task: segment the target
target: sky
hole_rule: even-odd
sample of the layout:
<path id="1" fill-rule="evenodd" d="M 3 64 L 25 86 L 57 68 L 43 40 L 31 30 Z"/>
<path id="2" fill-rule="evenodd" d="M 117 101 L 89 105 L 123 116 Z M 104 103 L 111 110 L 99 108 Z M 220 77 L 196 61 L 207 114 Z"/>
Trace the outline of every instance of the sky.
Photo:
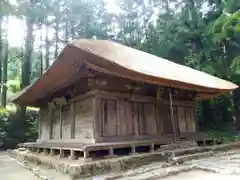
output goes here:
<path id="1" fill-rule="evenodd" d="M 8 31 L 8 35 L 9 45 L 13 47 L 18 47 L 23 45 L 23 41 L 24 37 L 23 36 L 25 29 L 25 22 L 13 16 L 12 15 L 9 19 Z M 117 10 L 117 6 L 114 1 L 116 0 L 104 0 L 107 4 L 107 6 L 106 6 L 109 12 L 116 12 Z M 16 3 L 16 0 L 10 0 L 11 3 Z M 44 36 L 44 31 L 43 33 L 43 38 Z M 37 38 L 34 40 L 37 41 Z"/>

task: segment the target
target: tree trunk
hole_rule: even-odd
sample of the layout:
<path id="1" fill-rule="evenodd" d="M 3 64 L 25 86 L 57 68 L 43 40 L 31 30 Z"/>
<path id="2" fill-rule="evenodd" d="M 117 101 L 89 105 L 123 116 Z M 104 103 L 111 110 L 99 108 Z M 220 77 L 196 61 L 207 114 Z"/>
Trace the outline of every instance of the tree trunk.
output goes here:
<path id="1" fill-rule="evenodd" d="M 6 22 L 5 35 L 4 39 L 5 39 L 4 47 L 3 60 L 2 66 L 3 66 L 2 83 L 3 84 L 2 88 L 1 101 L 2 101 L 1 103 L 3 107 L 6 107 L 7 101 L 7 77 L 8 61 L 8 17 L 5 18 L 7 18 Z"/>
<path id="2" fill-rule="evenodd" d="M 69 24 L 67 19 L 66 18 L 65 27 L 65 33 L 64 40 L 66 44 L 68 43 L 69 35 L 68 28 L 68 24 Z"/>
<path id="3" fill-rule="evenodd" d="M 31 72 L 31 57 L 33 49 L 33 43 L 34 39 L 33 32 L 34 20 L 29 14 L 26 18 L 26 23 L 27 29 L 25 43 L 25 49 L 23 55 L 22 70 L 21 89 L 22 89 L 26 87 L 30 84 Z M 25 138 L 25 134 L 24 133 L 26 129 L 25 124 L 25 118 L 26 120 L 25 114 L 26 110 L 26 106 L 20 106 L 17 111 L 19 116 L 18 125 L 19 129 L 18 131 L 19 143 L 24 142 Z M 32 1 L 31 3 L 32 7 L 34 3 Z"/>
<path id="4" fill-rule="evenodd" d="M 240 88 L 239 88 L 233 91 L 233 107 L 235 126 L 237 131 L 240 132 Z"/>
<path id="5" fill-rule="evenodd" d="M 48 36 L 49 32 L 47 31 L 49 31 L 48 26 L 48 21 L 46 24 L 46 29 L 45 44 L 45 70 L 47 70 L 48 69 L 50 65 L 49 60 L 49 51 L 50 45 Z"/>
<path id="6" fill-rule="evenodd" d="M 30 84 L 31 70 L 31 57 L 33 49 L 33 39 L 34 41 L 33 30 L 34 21 L 31 17 L 27 17 L 27 34 L 25 42 L 25 50 L 23 58 L 22 71 L 22 77 L 21 90 Z"/>
<path id="7" fill-rule="evenodd" d="M 3 48 L 2 41 L 2 28 L 3 18 L 1 14 L 0 16 L 0 83 L 2 83 L 2 68 L 3 54 L 3 49 L 2 46 Z M 2 94 L 2 84 L 0 84 L 0 94 Z"/>
<path id="8" fill-rule="evenodd" d="M 59 36 L 59 22 L 58 17 L 56 17 L 55 22 L 55 50 L 54 55 L 55 61 L 57 59 L 58 55 L 58 50 Z"/>
<path id="9" fill-rule="evenodd" d="M 65 9 L 65 22 L 64 37 L 64 43 L 67 44 L 68 42 L 69 36 L 68 25 L 69 27 L 68 14 L 68 9 Z"/>
<path id="10" fill-rule="evenodd" d="M 42 52 L 43 48 L 43 44 L 42 40 L 43 42 L 42 35 L 42 28 L 40 28 L 40 38 L 39 36 L 40 43 L 40 52 L 38 53 L 40 53 L 39 57 L 40 61 L 40 75 L 42 75 L 44 70 L 43 67 L 43 53 Z"/>
<path id="11" fill-rule="evenodd" d="M 8 41 L 6 38 L 4 45 L 4 49 L 3 64 L 3 70 L 2 81 L 3 85 L 2 88 L 1 101 L 2 101 L 1 103 L 3 107 L 6 107 L 7 103 L 7 74 L 8 70 L 7 72 L 8 68 Z"/>
<path id="12" fill-rule="evenodd" d="M 75 36 L 75 32 L 74 21 L 71 21 L 70 24 L 71 29 L 70 27 L 71 38 L 73 41 L 76 37 Z"/>

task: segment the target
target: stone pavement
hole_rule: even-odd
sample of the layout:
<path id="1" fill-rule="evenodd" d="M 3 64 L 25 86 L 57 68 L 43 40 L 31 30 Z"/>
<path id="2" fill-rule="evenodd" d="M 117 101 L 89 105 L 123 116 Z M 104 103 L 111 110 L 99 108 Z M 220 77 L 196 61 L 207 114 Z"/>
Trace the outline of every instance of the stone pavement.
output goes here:
<path id="1" fill-rule="evenodd" d="M 201 180 L 205 179 L 218 180 L 235 180 L 240 179 L 240 151 L 231 152 L 227 152 L 215 153 L 214 155 L 202 158 L 191 160 L 186 161 L 182 164 L 178 164 L 174 165 L 170 163 L 160 162 L 155 162 L 139 167 L 135 168 L 122 172 L 116 172 L 108 173 L 104 175 L 99 175 L 87 179 L 102 180 L 108 180 L 112 179 L 125 180 L 157 180 L 161 179 L 166 180 L 183 180 L 187 179 L 192 180 Z M 20 164 L 15 160 L 10 157 L 5 153 L 0 153 L 0 180 L 15 180 L 19 179 L 30 180 L 34 180 L 45 179 L 45 178 L 38 178 L 29 171 Z M 56 180 L 68 180 L 72 179 L 64 175 L 59 173 L 52 169 L 43 169 L 40 167 L 33 166 L 33 169 L 37 169 L 38 174 L 45 175 L 47 179 Z"/>
<path id="2" fill-rule="evenodd" d="M 39 180 L 39 178 L 38 178 L 31 173 L 31 172 L 26 169 L 25 169 L 24 165 L 19 163 L 14 159 L 7 155 L 7 153 L 1 152 L 0 153 L 0 179 L 3 180 Z"/>
<path id="3" fill-rule="evenodd" d="M 208 172 L 200 171 L 196 170 L 192 170 L 194 171 L 180 173 L 176 175 L 171 176 L 164 178 L 160 179 L 163 180 L 239 180 L 239 176 L 235 175 L 223 174 L 219 174 Z"/>
<path id="4" fill-rule="evenodd" d="M 212 156 L 202 158 L 195 160 L 191 160 L 187 161 L 182 164 L 176 165 L 164 164 L 159 162 L 153 163 L 137 168 L 120 173 L 114 174 L 109 174 L 100 176 L 96 176 L 95 179 L 99 180 L 110 179 L 133 180 L 155 180 L 159 179 L 170 180 L 182 180 L 186 179 L 195 180 L 209 179 L 214 180 L 216 179 L 219 180 L 223 179 L 234 180 L 240 179 L 240 151 L 236 152 L 217 153 Z"/>
<path id="5" fill-rule="evenodd" d="M 239 179 L 240 177 L 240 151 L 236 151 L 234 152 L 230 152 L 215 154 L 215 155 L 210 157 L 197 160 L 193 160 L 185 162 L 184 164 L 194 166 L 196 170 L 197 169 L 206 171 L 211 172 L 222 174 L 237 175 L 239 175 Z"/>

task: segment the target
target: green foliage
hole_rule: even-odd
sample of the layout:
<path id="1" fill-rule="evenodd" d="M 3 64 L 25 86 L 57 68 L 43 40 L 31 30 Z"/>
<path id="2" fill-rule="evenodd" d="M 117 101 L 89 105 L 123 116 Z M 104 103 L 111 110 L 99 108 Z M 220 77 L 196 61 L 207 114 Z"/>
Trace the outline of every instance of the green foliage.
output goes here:
<path id="1" fill-rule="evenodd" d="M 222 141 L 224 143 L 230 143 L 235 141 L 239 141 L 240 139 L 240 137 L 235 134 L 231 131 L 227 131 L 211 130 L 209 133 L 209 135 L 216 139 L 218 139 Z"/>
<path id="2" fill-rule="evenodd" d="M 8 110 L 7 109 L 3 109 L 0 113 L 0 148 L 7 149 L 11 148 L 15 148 L 17 144 L 22 142 L 25 141 L 36 141 L 37 137 L 37 125 L 39 120 L 39 116 L 38 111 L 34 110 L 27 110 L 26 115 L 26 117 L 24 125 L 25 130 L 24 139 L 20 139 L 21 135 L 18 133 L 22 133 L 21 132 L 19 128 L 20 117 L 17 112 Z"/>

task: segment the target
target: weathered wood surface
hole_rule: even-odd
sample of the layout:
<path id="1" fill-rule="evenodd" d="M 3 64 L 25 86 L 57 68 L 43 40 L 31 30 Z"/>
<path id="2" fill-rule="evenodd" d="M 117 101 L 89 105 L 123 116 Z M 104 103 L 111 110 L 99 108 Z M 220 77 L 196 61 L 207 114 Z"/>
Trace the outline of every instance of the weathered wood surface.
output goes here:
<path id="1" fill-rule="evenodd" d="M 156 104 L 156 101 L 143 103 L 144 102 L 136 102 L 121 98 L 112 99 L 106 98 L 101 98 L 97 97 L 99 102 L 96 108 L 98 116 L 96 116 L 95 122 L 99 124 L 97 129 L 99 136 L 95 137 L 102 141 L 116 137 L 129 137 L 137 135 L 139 136 L 160 135 L 169 134 L 173 134 L 173 125 L 175 126 L 175 132 L 178 137 L 180 132 L 196 132 L 195 123 L 195 118 L 192 106 L 173 106 L 173 118 L 170 113 L 171 111 L 170 106 L 163 103 L 161 101 Z M 174 123 L 170 122 L 172 117 Z M 116 138 L 120 140 L 122 138 Z"/>
<path id="2" fill-rule="evenodd" d="M 195 122 L 196 124 L 194 117 L 195 119 L 194 112 L 194 108 L 186 108 L 185 111 L 186 116 L 186 120 L 188 128 L 188 132 L 195 132 L 196 130 L 196 126 Z"/>
<path id="3" fill-rule="evenodd" d="M 62 139 L 70 139 L 71 137 L 71 129 L 72 117 L 73 119 L 71 112 L 70 105 L 65 105 L 67 106 L 64 106 L 60 109 L 62 109 Z"/>
<path id="4" fill-rule="evenodd" d="M 135 94 L 123 93 L 111 93 L 97 90 L 93 90 L 81 95 L 75 97 L 71 99 L 63 106 L 58 105 L 52 109 L 52 118 L 47 120 L 48 125 L 41 120 L 41 139 L 47 139 L 50 135 L 51 120 L 52 122 L 52 133 L 51 137 L 55 140 L 60 139 L 69 139 L 74 138 L 86 143 L 91 142 L 99 142 L 116 137 L 120 141 L 126 137 L 145 137 L 159 135 L 173 134 L 173 130 L 172 126 L 169 102 L 161 100 L 156 100 L 156 98 L 148 96 L 140 96 Z M 195 110 L 195 102 L 173 101 L 173 111 L 174 115 L 173 117 L 175 128 L 177 134 L 184 132 L 196 132 L 196 122 L 194 108 Z M 46 130 L 48 132 L 42 132 Z"/>
<path id="5" fill-rule="evenodd" d="M 94 141 L 93 136 L 93 113 L 92 98 L 88 98 L 81 101 L 77 101 L 75 104 L 75 137 L 76 139 L 80 139 L 84 142 L 92 142 Z"/>
<path id="6" fill-rule="evenodd" d="M 70 109 L 70 113 L 71 119 L 70 117 L 71 121 L 71 138 L 74 139 L 75 137 L 75 102 L 74 102 L 69 106 L 71 106 Z"/>
<path id="7" fill-rule="evenodd" d="M 91 92 L 97 96 L 95 97 L 106 99 L 116 100 L 121 99 L 125 99 L 129 101 L 139 102 L 144 103 L 152 103 L 157 104 L 155 103 L 159 102 L 163 104 L 170 105 L 170 102 L 166 100 L 161 99 L 159 100 L 155 99 L 157 98 L 152 96 L 141 95 L 128 93 L 122 92 L 124 93 L 116 92 L 109 92 L 101 90 L 92 90 Z M 172 103 L 173 106 L 190 106 L 195 107 L 196 105 L 196 101 L 186 101 L 180 100 L 182 101 L 174 100 Z"/>
<path id="8" fill-rule="evenodd" d="M 49 138 L 50 129 L 49 128 L 49 121 L 50 123 L 48 113 L 48 108 L 46 107 L 47 108 L 42 108 L 40 111 L 40 116 L 41 120 L 40 118 L 39 134 L 40 140 L 48 140 Z"/>
<path id="9" fill-rule="evenodd" d="M 186 119 L 185 116 L 186 118 L 185 113 L 185 108 L 183 107 L 178 107 L 178 117 L 179 131 L 182 132 L 187 132 L 187 124 Z"/>
<path id="10" fill-rule="evenodd" d="M 60 139 L 61 124 L 60 117 L 60 107 L 56 107 L 58 108 L 53 109 L 53 114 L 52 118 L 53 122 L 52 131 L 52 138 L 55 139 Z"/>

